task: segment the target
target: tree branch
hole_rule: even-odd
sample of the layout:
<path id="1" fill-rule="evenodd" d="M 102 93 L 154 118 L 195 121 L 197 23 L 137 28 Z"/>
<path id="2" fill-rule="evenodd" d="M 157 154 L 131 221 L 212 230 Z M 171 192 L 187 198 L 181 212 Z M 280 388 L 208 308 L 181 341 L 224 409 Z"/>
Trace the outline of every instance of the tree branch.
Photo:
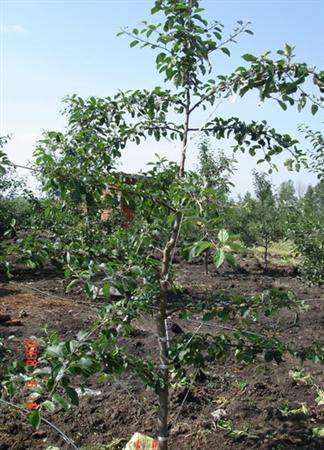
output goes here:
<path id="1" fill-rule="evenodd" d="M 141 38 L 137 35 L 134 34 L 130 32 L 125 29 L 122 29 L 122 32 L 135 40 L 136 40 L 152 47 L 159 48 L 169 53 L 170 54 L 172 54 L 170 50 L 166 47 L 161 45 Z"/>
<path id="2" fill-rule="evenodd" d="M 242 25 L 240 29 L 239 29 L 233 34 L 229 36 L 229 38 L 219 43 L 215 48 L 210 50 L 208 54 L 220 49 L 225 45 L 230 42 L 234 42 L 232 41 L 239 35 L 244 32 L 249 24 L 250 23 L 246 23 Z"/>
<path id="3" fill-rule="evenodd" d="M 214 95 L 217 91 L 216 86 L 212 91 L 200 98 L 200 100 L 195 103 L 189 110 L 189 112 L 190 114 L 206 100 Z"/>

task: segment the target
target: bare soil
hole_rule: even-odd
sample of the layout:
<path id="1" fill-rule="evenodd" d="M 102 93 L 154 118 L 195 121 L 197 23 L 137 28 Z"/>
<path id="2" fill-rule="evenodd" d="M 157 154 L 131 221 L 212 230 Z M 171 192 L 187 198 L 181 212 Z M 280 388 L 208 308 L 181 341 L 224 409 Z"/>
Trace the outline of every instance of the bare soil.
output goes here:
<path id="1" fill-rule="evenodd" d="M 256 365 L 249 366 L 231 361 L 225 364 L 217 363 L 210 366 L 189 394 L 178 417 L 178 412 L 186 391 L 179 390 L 172 393 L 170 422 L 173 424 L 170 445 L 171 450 L 236 450 L 255 449 L 268 450 L 297 449 L 312 450 L 324 448 L 324 442 L 313 436 L 313 428 L 324 426 L 324 415 L 315 401 L 316 393 L 310 385 L 295 382 L 289 375 L 289 370 L 300 367 L 299 362 L 291 358 L 279 364 L 261 362 Z M 120 379 L 99 385 L 96 380 L 92 380 L 89 387 L 100 391 L 100 395 L 83 397 L 79 407 L 66 414 L 51 414 L 51 421 L 63 430 L 80 448 L 121 449 L 136 430 L 154 437 L 156 430 L 156 399 L 129 372 Z M 64 293 L 64 280 L 52 273 L 32 273 L 20 272 L 11 283 L 0 282 L 0 315 L 9 315 L 14 323 L 0 323 L 0 337 L 13 335 L 17 338 L 42 335 L 42 328 L 47 324 L 49 329 L 58 331 L 62 337 L 72 336 L 89 324 L 94 318 L 98 304 L 89 302 L 81 293 L 76 292 L 66 297 Z M 179 264 L 177 268 L 177 281 L 192 299 L 199 298 L 207 292 L 211 294 L 230 293 L 254 294 L 270 287 L 282 287 L 291 289 L 309 304 L 309 310 L 301 316 L 298 324 L 294 326 L 292 316 L 286 313 L 276 325 L 280 338 L 301 346 L 323 338 L 323 312 L 324 292 L 320 288 L 308 288 L 300 282 L 292 269 L 285 267 L 272 267 L 272 271 L 265 275 L 254 259 L 241 260 L 241 270 L 237 273 L 226 269 L 219 273 L 210 266 L 210 274 L 205 275 L 202 264 Z M 23 450 L 46 449 L 50 444 L 64 449 L 70 448 L 49 428 L 43 425 L 35 433 L 21 413 L 0 405 L 0 450 Z M 126 344 L 138 354 L 154 353 L 156 349 L 156 337 L 151 318 L 147 317 L 138 326 L 138 333 Z M 221 408 L 227 413 L 224 418 L 233 424 L 232 433 L 220 428 L 213 419 L 212 412 Z M 321 366 L 309 363 L 303 368 L 315 378 L 318 385 L 323 385 L 323 374 Z M 308 413 L 285 417 L 280 411 L 285 402 L 292 409 L 297 409 L 303 404 L 307 405 Z M 185 330 L 194 330 L 196 325 L 180 320 L 176 315 L 173 320 Z"/>

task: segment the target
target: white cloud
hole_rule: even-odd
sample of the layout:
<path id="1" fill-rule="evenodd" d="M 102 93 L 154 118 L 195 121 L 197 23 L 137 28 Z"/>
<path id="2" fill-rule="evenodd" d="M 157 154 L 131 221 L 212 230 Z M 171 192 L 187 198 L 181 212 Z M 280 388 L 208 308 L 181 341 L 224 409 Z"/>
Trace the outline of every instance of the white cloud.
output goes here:
<path id="1" fill-rule="evenodd" d="M 26 31 L 24 27 L 20 25 L 16 24 L 12 25 L 1 25 L 0 30 L 1 33 L 22 33 Z"/>

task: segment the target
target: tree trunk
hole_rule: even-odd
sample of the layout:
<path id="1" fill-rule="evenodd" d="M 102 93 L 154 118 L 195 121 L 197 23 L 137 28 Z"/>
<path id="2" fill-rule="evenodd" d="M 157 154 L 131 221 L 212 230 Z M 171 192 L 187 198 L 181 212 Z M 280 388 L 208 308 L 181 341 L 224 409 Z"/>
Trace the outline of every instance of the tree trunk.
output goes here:
<path id="1" fill-rule="evenodd" d="M 207 276 L 209 272 L 208 268 L 209 258 L 209 249 L 207 249 L 204 254 L 204 259 L 205 269 L 205 273 Z"/>
<path id="2" fill-rule="evenodd" d="M 160 377 L 162 381 L 162 385 L 159 389 L 158 393 L 159 409 L 158 432 L 159 450 L 167 450 L 168 446 L 168 432 L 169 396 L 169 390 L 168 386 L 169 382 L 168 351 L 167 332 L 166 328 L 168 295 L 170 290 L 170 281 L 169 276 L 172 260 L 172 255 L 175 248 L 179 233 L 182 217 L 182 212 L 177 212 L 171 236 L 163 251 L 163 256 L 160 283 L 160 297 L 159 312 L 156 318 L 157 328 L 159 343 L 160 353 L 159 357 L 160 361 Z"/>
<path id="3" fill-rule="evenodd" d="M 186 103 L 185 118 L 184 131 L 184 135 L 182 145 L 181 159 L 179 172 L 179 176 L 183 178 L 185 170 L 186 152 L 188 143 L 188 131 L 189 127 L 190 109 L 190 90 L 191 89 L 187 88 L 186 93 Z"/>
<path id="4" fill-rule="evenodd" d="M 179 237 L 183 213 L 180 209 L 176 214 L 172 232 L 169 240 L 166 244 L 163 251 L 163 257 L 160 281 L 160 298 L 159 313 L 156 319 L 160 351 L 160 376 L 162 380 L 162 385 L 158 391 L 159 408 L 158 434 L 159 450 L 168 450 L 168 441 L 169 429 L 168 425 L 169 403 L 169 369 L 168 365 L 169 361 L 166 323 L 167 319 L 167 308 L 168 294 L 170 290 L 170 272 L 175 248 Z M 181 158 L 179 168 L 179 178 L 183 177 L 185 173 L 185 165 L 188 140 L 190 113 L 190 107 L 191 99 L 189 77 L 186 89 L 184 128 L 182 143 Z M 189 6 L 191 7 L 192 0 L 187 0 Z"/>
<path id="5" fill-rule="evenodd" d="M 169 382 L 168 351 L 167 332 L 166 327 L 168 294 L 170 290 L 170 270 L 174 252 L 179 236 L 183 213 L 179 210 L 176 215 L 171 236 L 169 240 L 166 244 L 163 251 L 163 257 L 160 281 L 160 298 L 159 313 L 156 318 L 160 352 L 160 376 L 162 380 L 162 385 L 159 390 L 158 394 L 159 404 L 159 413 L 158 432 L 159 450 L 168 450 L 168 424 L 169 402 L 169 391 L 168 386 Z M 181 158 L 179 170 L 179 177 L 184 177 L 186 154 L 188 139 L 189 120 L 190 114 L 190 91 L 188 87 L 186 94 L 185 124 L 182 145 Z"/>
<path id="6" fill-rule="evenodd" d="M 168 427 L 169 401 L 169 390 L 168 386 L 169 380 L 168 355 L 168 348 L 166 328 L 167 306 L 167 291 L 163 290 L 161 293 L 159 313 L 157 319 L 160 353 L 160 375 L 162 379 L 162 384 L 158 393 L 159 411 L 158 426 L 159 432 L 158 434 L 159 450 L 166 450 L 168 447 L 168 436 L 169 432 Z"/>
<path id="7" fill-rule="evenodd" d="M 264 272 L 267 273 L 268 271 L 268 241 L 265 242 L 264 253 Z"/>

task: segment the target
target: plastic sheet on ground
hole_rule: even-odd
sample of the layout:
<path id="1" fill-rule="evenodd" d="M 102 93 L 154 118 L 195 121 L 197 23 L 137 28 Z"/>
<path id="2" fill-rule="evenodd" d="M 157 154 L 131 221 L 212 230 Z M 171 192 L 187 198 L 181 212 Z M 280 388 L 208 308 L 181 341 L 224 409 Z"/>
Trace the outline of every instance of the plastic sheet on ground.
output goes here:
<path id="1" fill-rule="evenodd" d="M 135 433 L 127 444 L 124 450 L 158 450 L 158 441 L 153 439 L 153 438 L 146 436 L 140 433 Z"/>

